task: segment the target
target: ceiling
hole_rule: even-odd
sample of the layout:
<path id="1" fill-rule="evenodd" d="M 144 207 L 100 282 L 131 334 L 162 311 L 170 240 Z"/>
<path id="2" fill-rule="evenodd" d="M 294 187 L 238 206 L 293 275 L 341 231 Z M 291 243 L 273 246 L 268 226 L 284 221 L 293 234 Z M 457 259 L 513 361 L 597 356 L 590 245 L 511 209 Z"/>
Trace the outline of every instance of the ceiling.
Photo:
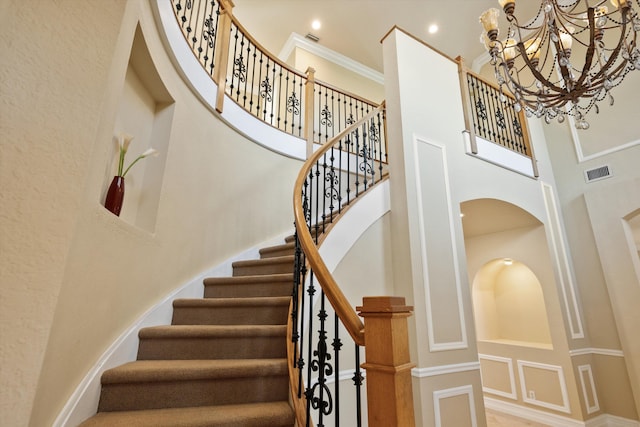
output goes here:
<path id="1" fill-rule="evenodd" d="M 379 72 L 383 72 L 381 39 L 395 25 L 451 57 L 462 56 L 468 64 L 485 51 L 479 39 L 482 28 L 477 17 L 486 9 L 499 6 L 497 0 L 234 0 L 234 14 L 245 28 L 269 51 L 277 55 L 293 31 L 303 36 L 310 32 L 319 37 L 319 44 L 353 59 Z M 533 15 L 524 8 L 532 8 L 535 13 L 540 4 L 530 1 L 518 3 L 519 11 L 525 16 Z M 314 19 L 320 20 L 323 26 L 318 30 L 312 30 L 311 24 Z M 440 27 L 436 34 L 428 34 L 428 27 L 434 23 Z"/>

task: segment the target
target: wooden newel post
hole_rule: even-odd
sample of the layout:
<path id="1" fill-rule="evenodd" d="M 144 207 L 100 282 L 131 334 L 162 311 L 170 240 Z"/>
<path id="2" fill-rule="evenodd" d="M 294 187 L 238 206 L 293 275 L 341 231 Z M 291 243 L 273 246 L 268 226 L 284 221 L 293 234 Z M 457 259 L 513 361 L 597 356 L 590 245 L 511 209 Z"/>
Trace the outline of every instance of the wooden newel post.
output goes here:
<path id="1" fill-rule="evenodd" d="M 226 82 L 229 54 L 230 33 L 232 20 L 232 16 L 234 4 L 232 0 L 220 0 L 220 11 L 218 31 L 217 33 L 214 60 L 215 67 L 213 77 L 214 81 L 217 85 L 216 109 L 220 114 L 223 111 L 224 97 L 226 89 Z"/>
<path id="2" fill-rule="evenodd" d="M 411 370 L 415 365 L 410 362 L 407 319 L 411 314 L 413 307 L 405 305 L 404 297 L 364 297 L 362 306 L 357 308 L 360 316 L 364 318 L 366 353 L 366 361 L 362 366 L 366 372 L 368 419 L 369 427 L 415 427 L 412 386 Z"/>

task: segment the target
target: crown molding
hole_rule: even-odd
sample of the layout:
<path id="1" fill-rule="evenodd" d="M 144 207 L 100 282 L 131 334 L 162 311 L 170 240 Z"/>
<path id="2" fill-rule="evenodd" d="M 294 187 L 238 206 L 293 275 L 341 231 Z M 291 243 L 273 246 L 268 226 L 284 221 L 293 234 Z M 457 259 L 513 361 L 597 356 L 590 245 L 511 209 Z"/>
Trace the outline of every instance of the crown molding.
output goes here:
<path id="1" fill-rule="evenodd" d="M 277 57 L 283 61 L 287 60 L 296 47 L 303 49 L 317 56 L 332 62 L 373 81 L 381 85 L 384 85 L 384 74 L 330 49 L 309 40 L 299 34 L 292 32 Z"/>

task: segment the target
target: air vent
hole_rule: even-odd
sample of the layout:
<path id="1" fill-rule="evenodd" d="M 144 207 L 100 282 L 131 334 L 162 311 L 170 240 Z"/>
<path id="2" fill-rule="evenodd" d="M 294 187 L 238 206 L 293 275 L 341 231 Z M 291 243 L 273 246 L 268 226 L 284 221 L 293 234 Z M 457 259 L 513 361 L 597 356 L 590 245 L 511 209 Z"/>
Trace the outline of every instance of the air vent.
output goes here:
<path id="1" fill-rule="evenodd" d="M 587 183 L 603 179 L 608 178 L 612 176 L 612 174 L 608 165 L 605 165 L 600 167 L 588 170 L 585 171 L 585 179 Z"/>
<path id="2" fill-rule="evenodd" d="M 313 34 L 309 33 L 304 36 L 308 39 L 313 40 L 311 41 L 317 42 L 319 41 L 319 37 Z"/>

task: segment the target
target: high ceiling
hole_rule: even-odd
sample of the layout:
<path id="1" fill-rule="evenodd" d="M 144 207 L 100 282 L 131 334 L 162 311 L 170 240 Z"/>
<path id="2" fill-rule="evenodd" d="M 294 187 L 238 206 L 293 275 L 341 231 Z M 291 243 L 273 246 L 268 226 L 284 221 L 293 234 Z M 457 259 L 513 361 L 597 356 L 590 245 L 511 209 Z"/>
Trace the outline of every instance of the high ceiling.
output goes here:
<path id="1" fill-rule="evenodd" d="M 469 64 L 485 50 L 479 39 L 482 29 L 477 17 L 485 10 L 491 7 L 499 7 L 498 0 L 235 0 L 234 14 L 242 24 L 262 45 L 273 53 L 278 54 L 291 33 L 295 32 L 303 36 L 310 32 L 319 37 L 319 44 L 342 54 L 378 71 L 383 72 L 381 40 L 394 24 L 453 58 L 460 54 Z M 537 9 L 534 1 L 517 3 L 520 10 L 526 7 Z M 312 30 L 311 23 L 314 19 L 320 20 L 323 26 L 318 30 Z M 435 22 L 440 30 L 435 34 L 428 34 L 428 27 Z M 518 10 L 524 14 L 529 11 Z"/>

